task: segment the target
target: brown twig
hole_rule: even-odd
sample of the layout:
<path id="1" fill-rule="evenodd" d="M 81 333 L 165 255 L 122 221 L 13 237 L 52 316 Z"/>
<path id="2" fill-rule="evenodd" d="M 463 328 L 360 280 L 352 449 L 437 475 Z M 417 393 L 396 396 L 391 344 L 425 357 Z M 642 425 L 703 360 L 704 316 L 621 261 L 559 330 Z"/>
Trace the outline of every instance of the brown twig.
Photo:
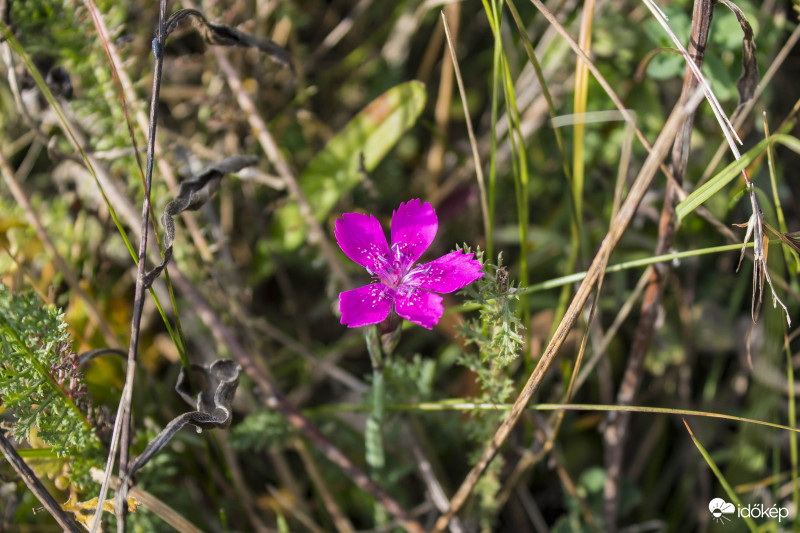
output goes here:
<path id="1" fill-rule="evenodd" d="M 491 222 L 489 219 L 489 210 L 482 165 L 480 161 L 480 156 L 471 121 L 467 99 L 455 50 L 450 34 L 445 13 L 443 10 L 441 16 L 452 63 L 463 107 L 468 136 L 473 157 L 473 161 L 480 197 L 481 209 L 484 227 L 484 232 L 487 242 L 492 242 L 491 234 L 492 228 Z"/>
<path id="2" fill-rule="evenodd" d="M 664 262 L 653 266 L 650 270 L 650 278 L 642 301 L 639 321 L 626 367 L 617 396 L 616 405 L 631 405 L 640 383 L 645 354 L 651 343 L 664 285 L 669 269 L 669 263 Z M 606 476 L 604 484 L 604 510 L 606 530 L 612 533 L 617 531 L 617 511 L 619 503 L 619 491 L 624 453 L 630 417 L 630 412 L 610 412 L 607 416 L 607 423 L 604 433 Z M 675 188 L 680 186 L 687 165 L 690 147 L 689 142 L 694 116 L 691 112 L 680 127 L 673 145 L 671 170 L 675 179 L 668 182 L 659 223 L 658 239 L 654 255 L 661 255 L 669 252 L 673 242 L 676 223 L 675 216 L 675 207 L 677 196 Z M 698 67 L 702 65 L 713 12 L 713 0 L 695 0 L 694 4 L 689 51 Z M 680 100 L 685 102 L 697 88 L 698 82 L 687 65 Z"/>
<path id="3" fill-rule="evenodd" d="M 107 57 L 114 80 L 118 85 L 119 97 L 128 126 L 133 146 L 137 145 L 128 114 L 127 102 L 138 102 L 136 94 L 129 76 L 123 66 L 115 45 L 110 37 L 102 15 L 92 0 L 86 0 L 84 4 L 90 13 L 92 20 Z M 174 171 L 167 158 L 161 156 L 166 152 L 156 138 L 155 155 L 159 157 L 157 162 L 159 171 L 173 196 L 177 195 L 179 185 Z M 183 214 L 183 219 L 190 234 L 195 247 L 206 262 L 212 261 L 213 256 L 207 243 L 195 219 L 187 214 Z M 139 127 L 143 131 L 148 130 L 148 118 L 141 106 L 134 106 L 134 116 Z M 208 159 L 218 159 L 217 154 Z M 153 224 L 155 229 L 156 220 L 154 216 Z M 145 178 L 142 172 L 143 186 Z"/>
<path id="4" fill-rule="evenodd" d="M 626 199 L 621 207 L 588 270 L 586 277 L 578 288 L 560 324 L 507 417 L 500 426 L 476 465 L 467 476 L 451 501 L 449 510 L 438 519 L 433 532 L 443 532 L 453 515 L 461 508 L 477 482 L 498 450 L 504 443 L 533 395 L 538 389 L 544 375 L 550 366 L 602 274 L 612 251 L 622 236 L 633 217 L 640 202 L 671 145 L 679 127 L 689 113 L 693 111 L 702 99 L 703 93 L 698 90 L 687 103 L 676 105 L 656 141 L 650 154 L 644 163 Z"/>
<path id="5" fill-rule="evenodd" d="M 257 507 L 252 493 L 247 487 L 243 473 L 239 465 L 237 456 L 235 452 L 227 441 L 227 435 L 224 435 L 218 440 L 218 444 L 227 464 L 236 494 L 236 498 L 244 509 L 252 528 L 255 533 L 267 533 L 269 530 L 257 513 Z"/>
<path id="6" fill-rule="evenodd" d="M 220 343 L 226 347 L 256 384 L 263 395 L 266 407 L 273 409 L 285 417 L 290 424 L 312 442 L 328 460 L 335 464 L 358 486 L 377 500 L 411 532 L 420 532 L 425 531 L 411 514 L 392 498 L 387 492 L 368 476 L 322 434 L 320 430 L 283 396 L 274 381 L 262 370 L 239 342 L 234 334 L 211 308 L 208 303 L 185 276 L 177 274 L 172 277 L 175 285 L 185 296 L 201 320 L 208 326 Z"/>
<path id="7" fill-rule="evenodd" d="M 98 508 L 92 528 L 93 533 L 99 527 L 101 511 L 118 442 L 120 446 L 119 461 L 119 477 L 125 480 L 127 476 L 130 440 L 131 407 L 142 314 L 144 305 L 145 291 L 144 277 L 146 270 L 147 246 L 150 209 L 150 192 L 152 183 L 155 137 L 157 125 L 159 91 L 160 87 L 165 37 L 166 0 L 160 0 L 158 35 L 154 45 L 155 62 L 150 117 L 150 123 L 145 174 L 145 188 L 142 206 L 140 243 L 138 253 L 138 271 L 135 289 L 132 315 L 131 334 L 126 367 L 126 378 L 116 417 L 104 480 L 98 500 Z M 127 498 L 128 486 L 126 482 L 117 493 L 115 509 L 118 533 L 126 533 Z"/>
<path id="8" fill-rule="evenodd" d="M 202 533 L 202 531 L 177 512 L 171 507 L 166 504 L 160 499 L 152 494 L 137 487 L 132 487 L 129 492 L 130 497 L 134 498 L 150 511 L 174 528 L 180 533 Z M 93 480 L 97 483 L 102 483 L 104 475 L 103 471 L 93 467 L 90 472 Z M 110 485 L 112 489 L 117 490 L 120 484 L 119 478 L 112 476 L 110 480 Z"/>
<path id="9" fill-rule="evenodd" d="M 253 101 L 244 89 L 239 75 L 228 60 L 223 50 L 218 47 L 211 48 L 228 84 L 245 114 L 249 123 L 265 153 L 275 168 L 290 194 L 299 206 L 301 214 L 309 227 L 309 242 L 318 244 L 333 274 L 342 288 L 351 288 L 350 280 L 340 262 L 337 254 L 316 217 L 297 180 L 286 161 L 281 154 L 274 140 Z M 193 8 L 193 2 L 189 1 L 186 5 Z"/>
<path id="10" fill-rule="evenodd" d="M 447 137 L 448 126 L 454 85 L 454 55 L 448 26 L 445 17 L 450 17 L 453 22 L 453 31 L 456 40 L 458 39 L 461 7 L 459 3 L 447 3 L 441 15 L 448 43 L 443 47 L 442 66 L 439 77 L 437 96 L 434 106 L 434 123 L 435 133 L 432 137 L 426 158 L 427 176 L 425 184 L 426 196 L 431 196 L 437 187 L 442 172 L 445 149 L 444 141 Z M 451 49 L 448 54 L 448 44 Z"/>
<path id="11" fill-rule="evenodd" d="M 81 533 L 81 531 L 67 515 L 42 484 L 38 477 L 17 453 L 10 441 L 7 440 L 0 430 L 0 450 L 7 460 L 44 507 L 64 530 L 70 533 Z"/>
<path id="12" fill-rule="evenodd" d="M 298 453 L 312 482 L 319 492 L 324 505 L 331 517 L 337 530 L 341 533 L 353 533 L 354 529 L 350 521 L 346 518 L 329 489 L 304 441 L 300 439 L 294 439 L 293 446 Z"/>

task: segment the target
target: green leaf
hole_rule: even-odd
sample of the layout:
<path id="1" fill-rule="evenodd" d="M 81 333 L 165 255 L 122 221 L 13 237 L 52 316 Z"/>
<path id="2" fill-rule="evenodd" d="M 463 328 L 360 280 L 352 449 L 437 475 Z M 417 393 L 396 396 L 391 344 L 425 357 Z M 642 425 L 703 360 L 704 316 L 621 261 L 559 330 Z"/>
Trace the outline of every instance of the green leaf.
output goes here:
<path id="1" fill-rule="evenodd" d="M 679 221 L 684 218 L 720 190 L 738 175 L 759 156 L 766 150 L 768 144 L 780 143 L 800 155 L 800 140 L 792 136 L 781 134 L 776 134 L 760 142 L 747 152 L 742 155 L 741 159 L 733 162 L 703 185 L 698 188 L 676 207 L 676 214 Z"/>
<path id="2" fill-rule="evenodd" d="M 324 220 L 342 196 L 346 194 L 363 179 L 359 162 L 360 154 L 364 154 L 364 168 L 371 172 L 399 140 L 403 134 L 413 126 L 424 108 L 426 101 L 425 85 L 417 81 L 411 81 L 393 87 L 371 102 L 344 127 L 308 165 L 298 181 L 315 217 L 320 221 Z M 275 233 L 284 250 L 294 250 L 303 243 L 307 234 L 306 225 L 297 203 L 291 203 L 276 212 Z"/>

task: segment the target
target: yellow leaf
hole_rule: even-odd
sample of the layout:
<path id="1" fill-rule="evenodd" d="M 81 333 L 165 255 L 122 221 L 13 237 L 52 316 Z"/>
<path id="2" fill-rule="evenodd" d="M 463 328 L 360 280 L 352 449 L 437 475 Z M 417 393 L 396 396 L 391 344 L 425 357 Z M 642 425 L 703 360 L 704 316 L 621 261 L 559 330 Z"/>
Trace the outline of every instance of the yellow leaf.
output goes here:
<path id="1" fill-rule="evenodd" d="M 97 497 L 87 501 L 79 502 L 75 493 L 72 493 L 68 501 L 61 505 L 63 510 L 74 514 L 76 520 L 88 530 L 90 530 L 93 523 L 98 501 Z M 102 507 L 104 511 L 114 514 L 115 510 L 115 501 L 112 497 L 105 500 Z M 135 512 L 140 504 L 134 497 L 127 497 L 127 503 L 129 512 Z"/>

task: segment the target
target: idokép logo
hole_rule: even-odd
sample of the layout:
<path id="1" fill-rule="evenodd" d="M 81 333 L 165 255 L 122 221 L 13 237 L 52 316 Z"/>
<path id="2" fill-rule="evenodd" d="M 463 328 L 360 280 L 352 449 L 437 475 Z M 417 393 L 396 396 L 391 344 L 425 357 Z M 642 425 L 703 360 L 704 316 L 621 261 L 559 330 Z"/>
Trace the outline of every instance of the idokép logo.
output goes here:
<path id="1" fill-rule="evenodd" d="M 730 518 L 724 515 L 732 514 L 736 511 L 735 506 L 731 503 L 726 502 L 720 498 L 714 498 L 709 503 L 708 508 L 712 515 L 714 521 L 720 523 L 724 523 L 731 520 Z"/>
<path id="2" fill-rule="evenodd" d="M 775 505 L 767 507 L 762 504 L 751 504 L 744 506 L 740 505 L 736 506 L 720 498 L 714 498 L 709 503 L 708 507 L 714 521 L 720 523 L 726 523 L 730 521 L 732 516 L 740 518 L 769 519 L 781 521 L 789 516 L 789 509 Z"/>

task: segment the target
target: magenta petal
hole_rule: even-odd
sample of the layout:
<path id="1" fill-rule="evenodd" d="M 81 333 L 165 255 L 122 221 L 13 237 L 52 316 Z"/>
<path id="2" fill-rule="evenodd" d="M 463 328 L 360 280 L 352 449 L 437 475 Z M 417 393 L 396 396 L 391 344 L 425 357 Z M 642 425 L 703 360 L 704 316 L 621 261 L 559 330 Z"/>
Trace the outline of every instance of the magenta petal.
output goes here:
<path id="1" fill-rule="evenodd" d="M 356 327 L 379 323 L 386 319 L 391 309 L 395 291 L 382 283 L 377 283 L 340 293 L 339 298 L 339 304 L 341 315 L 341 323 L 350 327 Z"/>
<path id="2" fill-rule="evenodd" d="M 401 265 L 407 266 L 413 264 L 431 244 L 437 232 L 438 226 L 438 221 L 434 210 L 429 203 L 422 204 L 419 199 L 413 199 L 406 203 L 401 203 L 397 210 L 393 212 L 391 230 L 392 251 L 396 260 Z"/>
<path id="3" fill-rule="evenodd" d="M 473 254 L 465 254 L 461 251 L 453 251 L 436 260 L 420 266 L 406 276 L 404 283 L 414 287 L 441 293 L 448 293 L 459 289 L 483 276 L 482 267 L 479 261 L 472 259 Z"/>
<path id="4" fill-rule="evenodd" d="M 355 213 L 344 213 L 341 219 L 336 219 L 335 230 L 335 236 L 342 251 L 352 260 L 365 268 L 373 274 L 379 274 L 386 271 L 391 263 L 390 251 L 383 231 L 378 220 L 374 216 Z"/>
<path id="5" fill-rule="evenodd" d="M 397 291 L 395 297 L 395 310 L 398 315 L 425 328 L 430 329 L 437 324 L 444 310 L 442 303 L 442 297 L 434 293 L 406 286 L 401 286 Z"/>

